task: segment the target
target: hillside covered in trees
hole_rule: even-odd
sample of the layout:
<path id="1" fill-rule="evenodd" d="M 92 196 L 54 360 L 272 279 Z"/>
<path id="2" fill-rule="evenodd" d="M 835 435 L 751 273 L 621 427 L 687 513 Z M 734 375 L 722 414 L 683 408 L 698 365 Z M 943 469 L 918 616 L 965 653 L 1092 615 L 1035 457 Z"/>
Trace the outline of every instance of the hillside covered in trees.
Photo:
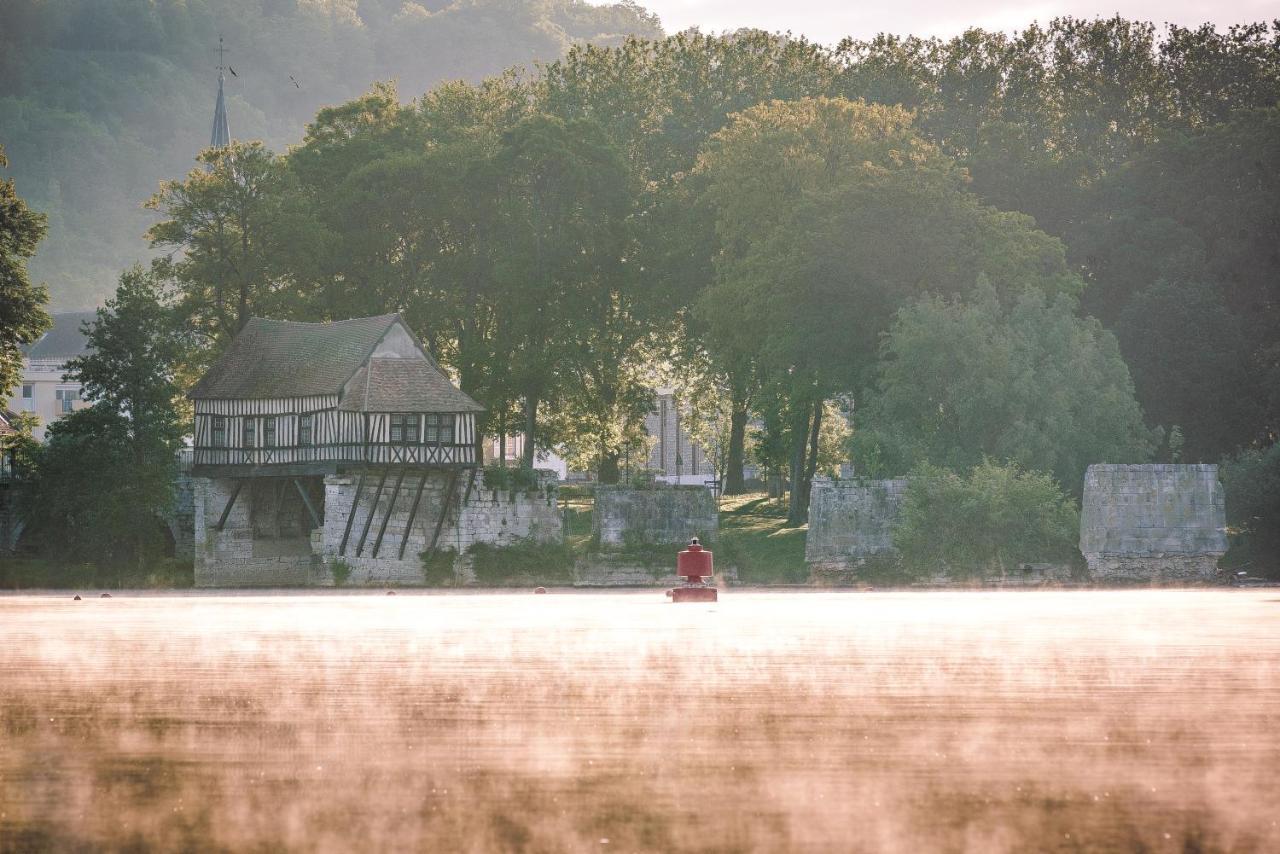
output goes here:
<path id="1" fill-rule="evenodd" d="M 227 98 L 234 137 L 263 140 L 278 150 L 301 139 L 303 128 L 319 108 L 358 96 L 375 80 L 396 79 L 404 96 L 412 98 L 445 79 L 478 80 L 508 68 L 557 59 L 576 42 L 616 44 L 626 35 L 659 35 L 658 22 L 633 4 L 590 5 L 580 0 L 89 0 L 6 0 L 0 13 L 0 139 L 12 163 L 7 173 L 33 208 L 48 215 L 49 232 L 30 268 L 34 279 L 48 282 L 55 310 L 99 306 L 111 294 L 121 270 L 149 254 L 143 235 L 154 219 L 141 206 L 162 179 L 182 176 L 192 167 L 196 153 L 209 143 L 220 33 L 228 48 Z"/>

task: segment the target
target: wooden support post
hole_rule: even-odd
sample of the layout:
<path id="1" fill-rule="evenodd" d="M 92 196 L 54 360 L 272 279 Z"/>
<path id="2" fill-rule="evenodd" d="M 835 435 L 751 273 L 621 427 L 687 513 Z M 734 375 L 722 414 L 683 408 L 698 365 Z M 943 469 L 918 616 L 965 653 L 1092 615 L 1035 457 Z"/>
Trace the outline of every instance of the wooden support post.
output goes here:
<path id="1" fill-rule="evenodd" d="M 384 467 L 381 474 L 374 498 L 364 524 L 361 536 L 357 545 L 356 552 L 357 557 L 361 556 L 371 525 L 373 517 L 376 512 L 378 499 L 379 500 L 390 469 Z"/>
<path id="2" fill-rule="evenodd" d="M 381 543 L 401 487 L 407 467 L 402 465 L 398 474 L 392 494 L 390 498 L 388 507 L 380 526 L 372 551 L 372 556 L 376 558 L 379 552 Z"/>
<path id="3" fill-rule="evenodd" d="M 468 482 L 462 501 L 462 506 L 466 506 L 477 478 L 477 469 L 473 467 L 470 471 Z"/>
<path id="4" fill-rule="evenodd" d="M 456 490 L 458 476 L 457 469 L 451 471 L 440 513 L 428 550 L 429 553 L 434 553 L 447 515 Z"/>
<path id="5" fill-rule="evenodd" d="M 413 525 L 427 478 L 427 473 L 424 471 L 419 481 L 411 507 L 405 532 L 401 540 L 398 558 L 403 560 L 406 547 Z"/>
<path id="6" fill-rule="evenodd" d="M 301 484 L 297 478 L 293 478 L 292 481 L 308 512 L 313 523 L 313 529 L 323 527 L 323 522 L 306 492 L 305 488 Z"/>
<path id="7" fill-rule="evenodd" d="M 232 493 L 222 513 L 216 526 L 217 531 L 222 531 L 231 511 L 244 483 L 244 480 L 237 480 Z"/>
<path id="8" fill-rule="evenodd" d="M 345 526 L 344 532 L 339 551 L 340 556 L 345 556 L 345 550 L 347 546 L 353 523 L 354 517 L 362 492 L 365 476 L 363 472 L 361 472 L 358 479 L 357 487 L 351 508 Z"/>

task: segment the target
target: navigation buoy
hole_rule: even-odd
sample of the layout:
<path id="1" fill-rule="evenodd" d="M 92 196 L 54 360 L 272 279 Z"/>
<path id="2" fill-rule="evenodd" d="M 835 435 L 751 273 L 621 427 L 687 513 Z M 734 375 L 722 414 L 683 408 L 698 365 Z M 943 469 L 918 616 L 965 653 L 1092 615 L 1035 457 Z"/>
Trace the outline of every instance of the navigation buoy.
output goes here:
<path id="1" fill-rule="evenodd" d="M 100 593 L 100 598 L 112 598 L 110 593 L 103 593 L 101 595 Z"/>
<path id="2" fill-rule="evenodd" d="M 73 597 L 73 601 L 81 601 L 81 596 L 77 594 Z"/>
<path id="3" fill-rule="evenodd" d="M 535 594 L 546 594 L 547 592 L 546 588 L 541 586 L 537 586 L 534 591 Z"/>
<path id="4" fill-rule="evenodd" d="M 397 595 L 395 591 L 389 590 L 386 593 L 387 596 L 393 596 Z"/>
<path id="5" fill-rule="evenodd" d="M 677 575 L 685 580 L 684 585 L 672 589 L 669 593 L 673 602 L 717 602 L 718 597 L 716 588 L 704 582 L 704 578 L 711 578 L 713 574 L 713 552 L 704 550 L 697 537 L 693 537 L 686 549 L 677 554 Z"/>

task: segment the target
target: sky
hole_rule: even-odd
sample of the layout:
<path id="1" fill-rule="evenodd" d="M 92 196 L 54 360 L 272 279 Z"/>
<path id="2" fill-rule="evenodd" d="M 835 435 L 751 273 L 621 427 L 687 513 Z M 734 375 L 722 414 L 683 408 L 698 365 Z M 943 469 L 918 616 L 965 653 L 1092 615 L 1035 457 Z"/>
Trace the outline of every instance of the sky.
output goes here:
<path id="1" fill-rule="evenodd" d="M 640 5 L 658 15 L 669 34 L 695 25 L 709 33 L 748 27 L 802 34 L 815 41 L 832 44 L 847 34 L 863 39 L 881 32 L 927 36 L 952 36 L 970 27 L 1007 31 L 1020 29 L 1032 21 L 1044 22 L 1068 14 L 1076 17 L 1109 17 L 1118 13 L 1125 18 L 1191 25 L 1210 22 L 1220 25 L 1280 18 L 1280 0 L 1110 0 L 1032 0 L 1018 3 L 1011 0 L 881 0 L 877 2 L 842 2 L 838 0 L 639 0 Z"/>

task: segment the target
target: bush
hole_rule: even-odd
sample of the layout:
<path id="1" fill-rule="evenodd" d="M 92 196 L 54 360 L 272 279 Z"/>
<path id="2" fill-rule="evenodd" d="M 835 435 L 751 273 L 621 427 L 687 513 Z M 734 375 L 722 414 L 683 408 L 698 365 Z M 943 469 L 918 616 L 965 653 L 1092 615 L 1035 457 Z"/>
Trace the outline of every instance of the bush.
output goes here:
<path id="1" fill-rule="evenodd" d="M 440 587 L 445 586 L 452 586 L 456 581 L 454 567 L 456 552 L 451 548 L 442 548 L 431 551 L 423 551 L 420 555 L 423 569 L 424 583 L 428 586 Z"/>
<path id="2" fill-rule="evenodd" d="M 1049 474 L 1023 471 L 1014 464 L 1001 464 L 985 461 L 966 475 L 934 468 L 918 470 L 909 487 L 893 537 L 905 570 L 914 576 L 929 575 L 944 570 L 953 577 L 999 575 L 1024 563 L 1068 562 L 1075 559 L 1079 532 L 1079 511 Z"/>
<path id="3" fill-rule="evenodd" d="M 343 587 L 347 582 L 351 574 L 352 568 L 346 561 L 340 559 L 333 562 L 330 567 L 333 577 L 335 587 Z"/>
<path id="4" fill-rule="evenodd" d="M 536 491 L 540 486 L 537 473 L 534 469 L 527 467 L 508 467 L 495 463 L 484 467 L 484 484 L 486 488 L 499 491 L 504 490 L 515 492 Z"/>
<path id="5" fill-rule="evenodd" d="M 1220 470 L 1226 495 L 1226 510 L 1232 546 L 1227 556 L 1228 566 L 1247 567 L 1254 573 L 1280 578 L 1280 504 L 1280 442 L 1264 450 L 1250 450 L 1224 461 Z"/>
<path id="6" fill-rule="evenodd" d="M 541 543 L 531 540 L 525 540 L 509 546 L 497 546 L 486 543 L 475 543 L 467 550 L 473 561 L 473 568 L 477 582 L 483 585 L 500 586 L 508 584 L 542 583 L 553 584 L 571 584 L 574 559 L 571 549 L 565 543 Z"/>

